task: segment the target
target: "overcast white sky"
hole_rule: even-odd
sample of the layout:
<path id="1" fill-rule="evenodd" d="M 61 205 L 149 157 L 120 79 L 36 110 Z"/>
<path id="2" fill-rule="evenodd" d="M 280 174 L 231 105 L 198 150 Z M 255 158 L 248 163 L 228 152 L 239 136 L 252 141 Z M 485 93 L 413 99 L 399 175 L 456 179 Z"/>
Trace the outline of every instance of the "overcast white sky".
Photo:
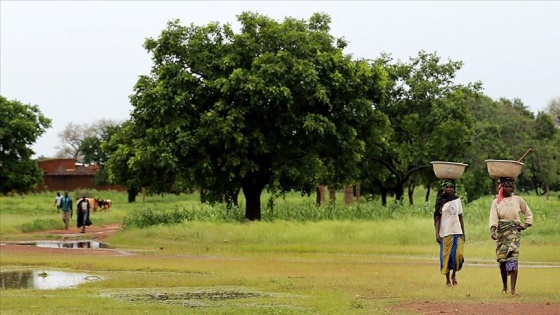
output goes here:
<path id="1" fill-rule="evenodd" d="M 286 16 L 308 19 L 314 12 L 325 12 L 332 17 L 331 34 L 349 41 L 346 52 L 360 58 L 376 59 L 382 52 L 391 53 L 395 59 L 405 60 L 423 50 L 436 53 L 441 57 L 465 62 L 456 80 L 461 83 L 481 81 L 486 94 L 494 99 L 501 97 L 519 98 L 535 113 L 545 109 L 550 100 L 560 95 L 560 2 L 554 1 L 346 1 L 60 1 L 12 1 L 0 0 L 0 94 L 9 99 L 37 105 L 45 115 L 53 120 L 53 126 L 33 145 L 37 155 L 53 156 L 60 141 L 57 136 L 69 122 L 90 124 L 101 119 L 127 120 L 132 109 L 128 99 L 139 75 L 148 74 L 151 66 L 150 57 L 142 47 L 145 38 L 158 36 L 169 20 L 178 18 L 185 24 L 204 25 L 213 21 L 236 24 L 236 15 L 244 11 L 254 11 L 282 21 Z"/>

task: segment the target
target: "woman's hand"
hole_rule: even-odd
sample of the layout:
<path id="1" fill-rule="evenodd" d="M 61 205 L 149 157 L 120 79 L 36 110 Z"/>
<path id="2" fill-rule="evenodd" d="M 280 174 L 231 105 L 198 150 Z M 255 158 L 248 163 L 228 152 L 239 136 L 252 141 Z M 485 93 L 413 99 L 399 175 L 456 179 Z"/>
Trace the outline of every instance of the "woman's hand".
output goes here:
<path id="1" fill-rule="evenodd" d="M 497 239 L 497 235 L 496 231 L 493 231 L 491 234 L 492 241 L 493 240 L 497 240 L 498 238 Z"/>
<path id="2" fill-rule="evenodd" d="M 442 240 L 442 238 L 438 235 L 436 235 L 436 242 L 439 244 L 441 244 Z"/>

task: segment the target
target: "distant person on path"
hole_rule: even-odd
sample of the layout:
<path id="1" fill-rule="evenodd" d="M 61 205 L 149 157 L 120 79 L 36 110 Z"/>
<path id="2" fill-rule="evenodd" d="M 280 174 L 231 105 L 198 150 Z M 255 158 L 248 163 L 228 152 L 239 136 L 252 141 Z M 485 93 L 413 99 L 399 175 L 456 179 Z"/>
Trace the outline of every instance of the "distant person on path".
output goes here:
<path id="1" fill-rule="evenodd" d="M 90 226 L 92 224 L 89 218 L 90 209 L 90 205 L 85 195 L 78 201 L 77 208 L 77 226 L 78 228 L 82 227 L 81 233 L 85 233 L 86 229 L 86 226 Z"/>
<path id="2" fill-rule="evenodd" d="M 65 191 L 64 195 L 61 199 L 60 205 L 61 204 L 62 215 L 62 219 L 65 225 L 65 230 L 68 230 L 70 220 L 72 216 L 72 210 L 73 212 L 72 205 L 72 201 L 70 197 L 69 198 L 68 193 L 69 192 Z"/>
<path id="3" fill-rule="evenodd" d="M 55 199 L 54 204 L 57 208 L 57 210 L 61 209 L 61 201 L 62 197 L 59 191 L 58 193 L 57 191 Z"/>
<path id="4" fill-rule="evenodd" d="M 56 195 L 55 199 L 54 204 L 56 207 L 57 211 L 61 209 L 61 201 L 62 197 L 58 191 L 56 194 Z"/>
<path id="5" fill-rule="evenodd" d="M 511 276 L 511 294 L 515 296 L 518 295 L 516 288 L 518 273 L 518 258 L 520 250 L 521 231 L 522 231 L 533 225 L 533 214 L 523 198 L 513 195 L 513 189 L 514 178 L 502 177 L 499 181 L 499 192 L 497 198 L 492 201 L 490 212 L 489 225 L 491 233 L 491 238 L 497 242 L 496 253 L 503 285 L 502 294 L 508 294 L 507 276 Z M 520 213 L 524 215 L 524 225 L 521 224 Z"/>
<path id="6" fill-rule="evenodd" d="M 435 236 L 438 244 L 440 244 L 440 272 L 446 276 L 446 286 L 457 286 L 458 284 L 456 276 L 456 272 L 461 270 L 464 261 L 463 252 L 464 254 L 465 232 L 463 217 L 463 210 L 461 200 L 455 193 L 456 185 L 454 180 L 448 179 L 443 179 L 442 185 L 443 193 L 438 196 L 436 201 L 434 215 Z"/>

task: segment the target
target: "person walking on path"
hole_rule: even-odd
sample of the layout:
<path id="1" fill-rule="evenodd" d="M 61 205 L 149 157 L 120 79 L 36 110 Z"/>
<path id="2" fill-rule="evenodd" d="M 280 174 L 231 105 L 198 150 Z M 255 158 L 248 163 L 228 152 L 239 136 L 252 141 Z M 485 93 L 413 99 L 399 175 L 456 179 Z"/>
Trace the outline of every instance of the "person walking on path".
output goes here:
<path id="1" fill-rule="evenodd" d="M 56 206 L 56 209 L 58 212 L 61 208 L 61 203 L 62 195 L 61 197 L 60 192 L 57 192 L 56 195 L 54 203 L 54 206 Z"/>
<path id="2" fill-rule="evenodd" d="M 443 179 L 442 185 L 443 193 L 437 197 L 434 214 L 435 237 L 438 244 L 440 244 L 440 269 L 442 274 L 446 276 L 446 286 L 457 286 L 458 282 L 456 277 L 456 273 L 461 270 L 464 260 L 465 229 L 463 219 L 463 208 L 460 198 L 455 193 L 456 185 L 454 180 L 450 179 Z"/>
<path id="3" fill-rule="evenodd" d="M 72 217 L 73 212 L 72 203 L 72 199 L 68 196 L 68 192 L 66 191 L 61 199 L 61 201 L 62 219 L 65 225 L 65 230 L 68 230 L 70 220 Z"/>
<path id="4" fill-rule="evenodd" d="M 513 189 L 514 178 L 502 177 L 499 180 L 499 190 L 497 198 L 493 200 L 490 209 L 489 226 L 491 234 L 491 238 L 496 241 L 496 254 L 501 276 L 503 286 L 502 293 L 506 295 L 508 291 L 507 276 L 511 276 L 511 295 L 517 296 L 516 286 L 518 275 L 518 258 L 520 251 L 521 231 L 525 230 L 533 225 L 533 215 L 529 207 L 522 197 L 513 195 L 514 187 Z M 524 217 L 524 225 L 521 224 L 520 212 Z"/>
<path id="5" fill-rule="evenodd" d="M 78 201 L 77 208 L 77 226 L 78 228 L 82 227 L 81 233 L 85 233 L 86 229 L 86 226 L 90 226 L 92 224 L 89 218 L 90 209 L 90 205 L 85 195 Z"/>

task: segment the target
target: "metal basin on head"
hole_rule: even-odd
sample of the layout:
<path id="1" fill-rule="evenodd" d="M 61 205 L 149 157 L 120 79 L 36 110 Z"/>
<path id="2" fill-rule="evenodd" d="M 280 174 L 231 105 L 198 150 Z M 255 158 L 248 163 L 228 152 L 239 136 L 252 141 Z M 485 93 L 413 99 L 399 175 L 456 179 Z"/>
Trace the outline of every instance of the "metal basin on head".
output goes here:
<path id="1" fill-rule="evenodd" d="M 461 178 L 463 174 L 465 169 L 468 164 L 454 162 L 440 161 L 433 161 L 429 163 L 431 163 L 433 167 L 435 175 L 441 179 L 451 179 L 455 180 Z"/>
<path id="2" fill-rule="evenodd" d="M 488 172 L 491 178 L 495 179 L 499 179 L 501 177 L 505 177 L 516 178 L 519 176 L 522 167 L 524 163 L 518 161 L 512 160 L 497 160 L 489 159 L 485 160 L 487 167 Z"/>

